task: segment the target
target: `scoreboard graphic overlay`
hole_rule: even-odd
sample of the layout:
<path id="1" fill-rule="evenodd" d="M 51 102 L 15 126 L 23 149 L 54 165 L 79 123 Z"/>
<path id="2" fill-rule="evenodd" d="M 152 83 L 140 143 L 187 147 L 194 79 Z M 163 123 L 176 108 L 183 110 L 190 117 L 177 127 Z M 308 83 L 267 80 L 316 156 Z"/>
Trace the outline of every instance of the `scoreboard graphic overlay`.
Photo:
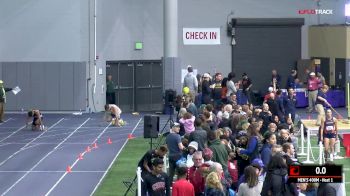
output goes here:
<path id="1" fill-rule="evenodd" d="M 327 166 L 311 165 L 299 165 L 295 166 L 291 165 L 289 168 L 289 173 L 288 180 L 289 182 L 300 183 L 341 183 L 342 181 L 342 166 L 338 165 Z"/>

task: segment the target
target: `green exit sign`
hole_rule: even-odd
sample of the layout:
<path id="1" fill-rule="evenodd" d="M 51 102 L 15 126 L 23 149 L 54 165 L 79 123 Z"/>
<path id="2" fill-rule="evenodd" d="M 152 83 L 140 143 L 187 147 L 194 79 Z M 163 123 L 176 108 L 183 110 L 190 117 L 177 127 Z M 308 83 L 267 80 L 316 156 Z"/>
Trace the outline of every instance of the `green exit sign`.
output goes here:
<path id="1" fill-rule="evenodd" d="M 143 42 L 135 42 L 135 50 L 142 50 L 143 48 Z"/>

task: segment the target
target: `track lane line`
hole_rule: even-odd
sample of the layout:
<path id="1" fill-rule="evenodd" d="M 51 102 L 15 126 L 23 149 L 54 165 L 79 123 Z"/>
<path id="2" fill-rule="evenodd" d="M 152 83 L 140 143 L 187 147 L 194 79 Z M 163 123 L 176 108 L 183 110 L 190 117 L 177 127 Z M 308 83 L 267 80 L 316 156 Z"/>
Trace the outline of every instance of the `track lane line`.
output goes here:
<path id="1" fill-rule="evenodd" d="M 117 158 L 120 153 L 127 143 L 128 141 L 128 139 L 126 139 L 126 140 L 122 146 L 119 150 L 118 152 L 111 163 L 110 164 L 105 172 L 98 182 L 90 195 L 91 196 L 93 195 L 101 183 L 108 172 Z M 132 135 L 137 128 L 142 119 L 142 117 L 141 117 L 136 125 L 132 131 L 131 133 Z"/>
<path id="2" fill-rule="evenodd" d="M 63 179 L 67 174 L 69 172 L 65 172 L 58 180 L 49 190 L 45 195 L 46 196 L 50 194 L 57 186 Z M 109 127 L 110 127 L 111 123 L 109 123 L 103 130 L 95 139 L 90 145 L 96 142 Z M 76 159 L 74 163 L 71 165 L 71 169 L 72 168 L 78 163 L 79 159 Z M 83 152 L 82 155 L 83 157 L 86 152 Z"/>
<path id="3" fill-rule="evenodd" d="M 89 118 L 86 120 L 78 127 L 69 135 L 62 141 L 52 150 L 48 153 L 42 158 L 29 170 L 19 179 L 10 187 L 3 193 L 0 195 L 4 196 L 5 195 L 14 187 L 23 179 L 34 169 L 46 158 L 54 152 L 66 141 L 79 129 L 87 122 L 91 119 Z"/>
<path id="4" fill-rule="evenodd" d="M 17 129 L 17 130 L 6 137 L 4 139 L 0 140 L 0 143 L 9 138 L 13 135 L 15 134 L 26 127 L 27 126 L 23 126 Z"/>
<path id="5" fill-rule="evenodd" d="M 20 152 L 28 146 L 39 138 L 49 130 L 62 121 L 65 118 L 61 118 L 61 119 L 50 127 L 49 126 L 48 130 L 44 131 L 39 135 L 33 139 L 24 146 L 17 151 L 11 155 L 6 159 L 0 163 L 0 168 L 3 165 L 9 160 Z"/>

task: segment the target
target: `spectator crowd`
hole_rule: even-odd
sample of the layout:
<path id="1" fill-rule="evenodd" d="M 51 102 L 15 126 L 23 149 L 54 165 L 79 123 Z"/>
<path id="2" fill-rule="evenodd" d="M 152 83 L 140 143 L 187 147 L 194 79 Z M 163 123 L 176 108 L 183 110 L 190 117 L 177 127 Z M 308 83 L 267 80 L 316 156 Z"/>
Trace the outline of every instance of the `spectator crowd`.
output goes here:
<path id="1" fill-rule="evenodd" d="M 208 73 L 198 76 L 193 75 L 193 68 L 189 66 L 187 75 L 185 76 L 183 94 L 177 96 L 174 106 L 177 112 L 176 120 L 172 123 L 170 132 L 166 134 L 165 144 L 155 149 L 149 150 L 141 159 L 138 165 L 142 170 L 142 195 L 205 196 L 230 196 L 234 195 L 243 196 L 278 196 L 301 195 L 334 196 L 343 194 L 339 183 L 292 183 L 288 181 L 288 169 L 290 165 L 300 165 L 296 152 L 298 148 L 298 127 L 293 124 L 297 123 L 295 89 L 303 85 L 297 77 L 297 71 L 293 69 L 286 81 L 287 94 L 282 93 L 282 80 L 276 70 L 272 70 L 271 83 L 268 91 L 264 97 L 262 105 L 253 105 L 252 88 L 254 83 L 245 72 L 239 81 L 234 81 L 235 73 L 229 73 L 225 79 L 221 73 L 216 73 L 213 77 Z M 310 94 L 316 89 L 316 100 L 311 100 L 309 110 L 323 110 L 323 105 L 328 106 L 327 101 L 321 97 L 325 92 L 326 83 L 310 71 L 306 84 Z M 237 94 L 238 89 L 242 89 L 243 93 L 247 98 L 247 103 L 238 105 Z M 163 157 L 167 154 L 168 160 L 168 173 L 163 173 L 164 166 Z M 324 123 L 326 117 L 324 111 L 319 111 L 319 123 Z M 331 119 L 331 114 L 327 114 L 327 119 Z M 328 160 L 327 164 L 334 164 Z"/>

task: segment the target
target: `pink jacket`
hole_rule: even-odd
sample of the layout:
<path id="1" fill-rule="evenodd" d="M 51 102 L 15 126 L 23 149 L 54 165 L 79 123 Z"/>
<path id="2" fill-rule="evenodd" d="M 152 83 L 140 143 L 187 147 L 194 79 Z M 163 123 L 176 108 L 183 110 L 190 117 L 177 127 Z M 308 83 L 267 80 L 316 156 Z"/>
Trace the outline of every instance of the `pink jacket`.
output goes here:
<path id="1" fill-rule="evenodd" d="M 195 117 L 196 116 L 192 116 L 192 118 L 191 119 L 187 119 L 181 118 L 179 121 L 180 123 L 184 125 L 185 132 L 189 134 L 190 133 L 194 131 L 195 129 L 194 125 Z"/>

